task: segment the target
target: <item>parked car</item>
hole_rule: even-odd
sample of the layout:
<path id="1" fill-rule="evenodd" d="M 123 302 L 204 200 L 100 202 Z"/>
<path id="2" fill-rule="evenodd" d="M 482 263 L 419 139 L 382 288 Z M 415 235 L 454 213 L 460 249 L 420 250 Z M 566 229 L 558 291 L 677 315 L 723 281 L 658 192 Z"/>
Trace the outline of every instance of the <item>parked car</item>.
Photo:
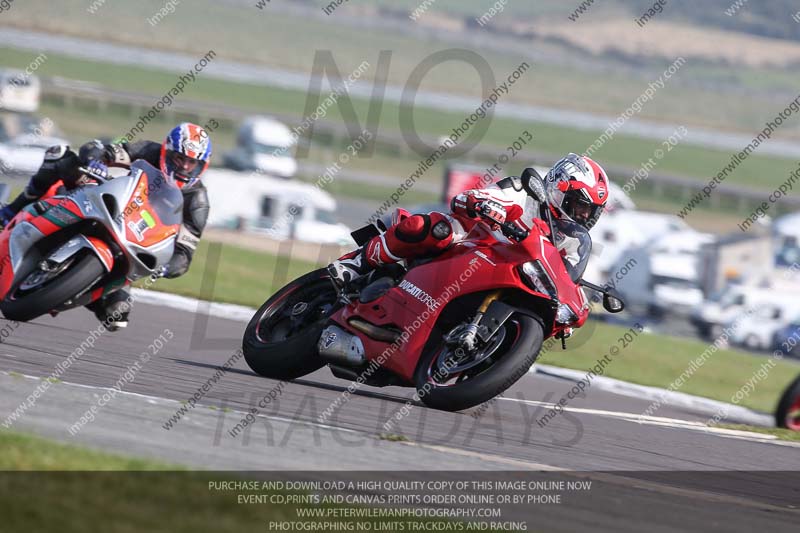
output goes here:
<path id="1" fill-rule="evenodd" d="M 784 355 L 795 358 L 800 358 L 800 317 L 797 319 L 793 320 L 788 324 L 778 329 L 773 336 L 771 350 L 781 350 Z"/>
<path id="2" fill-rule="evenodd" d="M 737 321 L 735 328 L 728 324 L 731 334 L 729 339 L 732 344 L 745 347 L 749 350 L 768 350 L 773 346 L 776 333 L 798 318 L 800 314 L 800 305 L 792 301 L 779 300 L 754 307 L 751 316 L 746 319 Z"/>

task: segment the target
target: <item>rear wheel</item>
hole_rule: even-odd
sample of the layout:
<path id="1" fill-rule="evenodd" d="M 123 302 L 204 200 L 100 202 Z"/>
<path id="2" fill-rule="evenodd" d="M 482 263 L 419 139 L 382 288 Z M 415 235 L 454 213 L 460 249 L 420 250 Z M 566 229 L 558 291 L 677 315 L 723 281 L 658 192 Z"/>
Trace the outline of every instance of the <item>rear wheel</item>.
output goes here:
<path id="1" fill-rule="evenodd" d="M 329 316 L 337 306 L 338 295 L 331 281 L 327 270 L 323 268 L 300 277 L 279 291 L 264 303 L 248 324 L 243 339 L 243 352 L 247 363 L 255 373 L 269 378 L 286 380 L 298 378 L 322 367 L 325 363 L 318 354 L 317 344 Z"/>
<path id="2" fill-rule="evenodd" d="M 429 407 L 450 411 L 464 410 L 489 400 L 502 393 L 528 372 L 538 355 L 543 341 L 543 328 L 539 321 L 527 315 L 513 314 L 498 330 L 490 340 L 470 353 L 448 346 L 443 338 L 429 347 L 420 360 L 414 378 L 419 397 Z"/>
<path id="3" fill-rule="evenodd" d="M 105 273 L 105 269 L 99 258 L 92 254 L 87 254 L 79 257 L 74 256 L 54 269 L 42 269 L 40 265 L 30 273 L 14 288 L 0 305 L 0 309 L 8 320 L 28 321 L 45 314 L 76 298 L 94 285 Z"/>

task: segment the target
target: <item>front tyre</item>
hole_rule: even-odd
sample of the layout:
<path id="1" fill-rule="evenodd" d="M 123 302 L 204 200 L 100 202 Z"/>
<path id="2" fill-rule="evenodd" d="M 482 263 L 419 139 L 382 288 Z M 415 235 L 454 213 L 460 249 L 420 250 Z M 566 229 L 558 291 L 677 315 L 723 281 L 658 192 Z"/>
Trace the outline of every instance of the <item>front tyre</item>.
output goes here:
<path id="1" fill-rule="evenodd" d="M 457 360 L 458 356 L 445 343 L 443 338 L 427 348 L 420 361 L 415 372 L 414 380 L 419 398 L 429 407 L 449 411 L 459 411 L 473 407 L 489 400 L 502 393 L 527 373 L 539 354 L 543 340 L 543 328 L 539 321 L 529 316 L 517 313 L 511 316 L 489 341 L 472 355 L 473 363 Z M 473 364 L 477 359 L 481 363 Z"/>
<path id="2" fill-rule="evenodd" d="M 265 377 L 282 380 L 291 380 L 319 370 L 325 363 L 317 352 L 317 344 L 328 318 L 337 305 L 338 295 L 330 279 L 327 269 L 323 268 L 305 275 L 290 283 L 265 302 L 249 322 L 243 338 L 243 352 L 247 363 L 254 372 Z"/>
<path id="3" fill-rule="evenodd" d="M 47 313 L 82 294 L 102 278 L 106 271 L 99 258 L 91 253 L 80 257 L 72 257 L 55 271 L 44 271 L 37 268 L 25 277 L 0 304 L 0 308 L 5 318 L 22 322 L 31 320 Z"/>
<path id="4" fill-rule="evenodd" d="M 781 398 L 776 411 L 776 423 L 777 427 L 800 431 L 800 377 L 798 377 L 788 386 Z"/>

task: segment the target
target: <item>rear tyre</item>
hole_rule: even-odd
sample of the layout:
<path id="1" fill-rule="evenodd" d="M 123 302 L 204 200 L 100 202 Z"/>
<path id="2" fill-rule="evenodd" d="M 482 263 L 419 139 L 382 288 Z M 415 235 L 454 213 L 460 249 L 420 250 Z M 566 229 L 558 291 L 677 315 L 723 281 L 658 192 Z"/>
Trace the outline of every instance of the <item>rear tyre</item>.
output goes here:
<path id="1" fill-rule="evenodd" d="M 325 365 L 325 361 L 318 355 L 317 344 L 329 316 L 337 305 L 338 295 L 330 279 L 327 269 L 323 268 L 305 275 L 290 283 L 265 302 L 249 322 L 243 338 L 243 352 L 247 363 L 254 372 L 265 377 L 282 380 L 291 380 L 313 372 Z"/>
<path id="2" fill-rule="evenodd" d="M 789 385 L 781 398 L 776 411 L 776 425 L 781 428 L 791 429 L 795 431 L 800 431 L 800 376 Z"/>
<path id="3" fill-rule="evenodd" d="M 413 377 L 419 398 L 428 406 L 437 409 L 449 411 L 459 411 L 473 407 L 489 400 L 502 393 L 527 373 L 538 356 L 543 340 L 543 328 L 539 321 L 527 315 L 513 314 L 486 345 L 490 347 L 495 344 L 493 353 L 480 365 L 443 379 L 438 376 L 436 369 L 448 349 L 442 339 L 428 348 L 421 358 Z"/>
<path id="4" fill-rule="evenodd" d="M 87 290 L 105 274 L 105 269 L 99 258 L 91 253 L 77 259 L 56 277 L 43 283 L 40 287 L 24 290 L 23 283 L 18 284 L 0 305 L 0 309 L 5 317 L 10 320 L 23 321 L 29 321 L 47 313 L 75 298 Z M 37 273 L 35 271 L 26 276 L 26 280 Z"/>

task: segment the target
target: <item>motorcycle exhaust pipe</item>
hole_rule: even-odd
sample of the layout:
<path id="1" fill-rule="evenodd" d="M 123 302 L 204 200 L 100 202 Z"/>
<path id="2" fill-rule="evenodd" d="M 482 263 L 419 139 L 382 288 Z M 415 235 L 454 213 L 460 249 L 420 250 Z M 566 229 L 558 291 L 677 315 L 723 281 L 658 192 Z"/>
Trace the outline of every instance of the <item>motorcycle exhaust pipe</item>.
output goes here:
<path id="1" fill-rule="evenodd" d="M 335 363 L 339 363 L 349 366 L 360 366 L 366 363 L 365 349 L 361 340 L 358 336 L 354 335 L 335 325 L 329 325 L 323 331 L 318 343 L 318 351 L 321 357 Z"/>
<path id="2" fill-rule="evenodd" d="M 356 318 L 352 318 L 348 322 L 349 325 L 355 329 L 367 335 L 372 339 L 388 343 L 395 343 L 400 337 L 400 332 L 394 331 L 374 325 L 368 322 Z"/>

